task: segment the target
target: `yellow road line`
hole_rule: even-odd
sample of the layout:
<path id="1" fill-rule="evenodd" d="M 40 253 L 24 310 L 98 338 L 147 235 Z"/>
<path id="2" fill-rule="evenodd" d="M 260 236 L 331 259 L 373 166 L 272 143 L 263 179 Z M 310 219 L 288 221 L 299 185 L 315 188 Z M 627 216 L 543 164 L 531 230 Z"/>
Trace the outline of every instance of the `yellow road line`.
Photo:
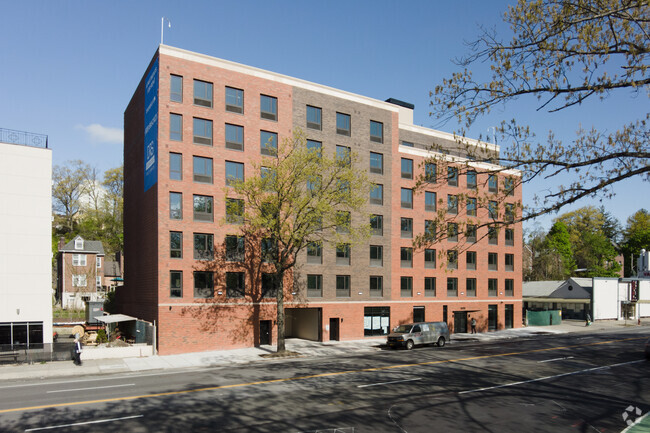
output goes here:
<path id="1" fill-rule="evenodd" d="M 599 345 L 610 344 L 625 341 L 645 339 L 648 337 L 636 337 L 623 339 L 584 344 L 546 348 L 500 354 L 484 355 L 453 359 L 445 360 L 428 361 L 417 363 L 395 365 L 334 372 L 285 378 L 217 386 L 188 390 L 174 391 L 133 396 L 121 397 L 54 404 L 8 409 L 0 410 L 0 413 L 18 412 L 23 411 L 101 403 L 133 400 L 210 391 L 266 384 L 288 382 L 308 379 L 328 377 L 349 374 L 387 370 L 448 363 L 454 363 L 482 359 L 511 356 L 533 353 Z"/>

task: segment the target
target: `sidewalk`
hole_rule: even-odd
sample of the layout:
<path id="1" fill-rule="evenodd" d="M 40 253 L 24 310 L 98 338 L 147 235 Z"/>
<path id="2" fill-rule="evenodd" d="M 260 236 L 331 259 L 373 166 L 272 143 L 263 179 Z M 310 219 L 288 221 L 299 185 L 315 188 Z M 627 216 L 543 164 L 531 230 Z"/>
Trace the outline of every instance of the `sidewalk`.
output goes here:
<path id="1" fill-rule="evenodd" d="M 114 373 L 139 372 L 157 370 L 224 366 L 255 362 L 275 362 L 279 360 L 297 358 L 265 358 L 261 356 L 275 352 L 275 346 L 263 346 L 251 348 L 160 356 L 133 358 L 86 360 L 82 366 L 75 366 L 72 361 L 59 361 L 28 365 L 12 365 L 0 366 L 0 380 L 25 379 L 96 375 Z M 540 327 L 529 327 L 474 334 L 452 334 L 450 344 L 477 341 L 487 341 L 516 338 L 523 338 L 540 335 L 559 334 L 593 331 L 637 328 L 636 324 L 629 322 L 626 328 L 624 321 L 615 321 L 597 322 L 586 328 L 584 321 L 567 321 L 559 325 Z M 341 356 L 354 353 L 362 353 L 372 351 L 380 351 L 386 340 L 385 337 L 360 340 L 317 342 L 298 339 L 287 339 L 286 344 L 287 350 L 298 353 L 297 359 L 321 356 Z M 650 329 L 650 320 L 641 325 Z"/>

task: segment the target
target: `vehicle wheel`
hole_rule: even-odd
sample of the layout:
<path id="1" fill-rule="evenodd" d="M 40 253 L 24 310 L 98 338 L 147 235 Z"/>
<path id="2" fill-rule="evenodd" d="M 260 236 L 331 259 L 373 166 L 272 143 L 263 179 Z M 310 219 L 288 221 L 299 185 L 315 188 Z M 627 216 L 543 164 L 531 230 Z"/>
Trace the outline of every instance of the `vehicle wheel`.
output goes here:
<path id="1" fill-rule="evenodd" d="M 414 342 L 412 340 L 408 340 L 406 343 L 406 348 L 407 350 L 411 350 L 414 346 Z"/>
<path id="2" fill-rule="evenodd" d="M 439 347 L 443 347 L 445 345 L 445 341 L 444 337 L 440 337 L 437 342 L 437 346 Z"/>

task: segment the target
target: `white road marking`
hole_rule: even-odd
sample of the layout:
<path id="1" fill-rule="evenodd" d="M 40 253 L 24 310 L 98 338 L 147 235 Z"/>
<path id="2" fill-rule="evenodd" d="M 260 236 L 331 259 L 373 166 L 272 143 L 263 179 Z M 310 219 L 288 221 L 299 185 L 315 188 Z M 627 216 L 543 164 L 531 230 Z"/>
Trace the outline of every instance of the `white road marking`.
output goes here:
<path id="1" fill-rule="evenodd" d="M 556 361 L 561 360 L 571 359 L 575 358 L 572 356 L 568 356 L 570 357 L 563 357 L 546 360 L 538 361 L 538 363 L 543 363 Z"/>
<path id="2" fill-rule="evenodd" d="M 55 429 L 76 426 L 91 424 L 96 424 L 122 420 L 138 418 L 143 417 L 143 415 L 137 415 L 125 417 L 91 421 L 78 423 L 69 424 L 52 426 L 37 428 L 30 429 L 26 429 L 25 432 L 29 432 L 42 430 Z"/>
<path id="3" fill-rule="evenodd" d="M 464 394 L 484 391 L 513 386 L 530 383 L 552 379 L 567 376 L 589 372 L 607 369 L 620 366 L 645 362 L 645 360 L 636 360 L 638 361 L 633 361 L 592 368 L 570 372 L 552 376 L 548 376 L 539 378 L 499 385 L 471 390 L 463 391 L 459 392 L 459 394 Z"/>
<path id="4" fill-rule="evenodd" d="M 376 386 L 391 384 L 398 383 L 422 380 L 419 378 L 412 378 L 414 379 L 409 379 L 394 381 L 379 383 L 369 384 L 363 385 L 359 385 L 356 387 L 360 388 Z"/>
<path id="5" fill-rule="evenodd" d="M 70 389 L 58 390 L 48 391 L 45 393 L 52 393 L 69 392 L 82 391 L 91 390 L 102 389 L 111 388 L 122 387 L 131 386 L 135 386 L 135 384 L 130 384 L 111 385 L 107 386 L 95 387 L 84 388 Z"/>

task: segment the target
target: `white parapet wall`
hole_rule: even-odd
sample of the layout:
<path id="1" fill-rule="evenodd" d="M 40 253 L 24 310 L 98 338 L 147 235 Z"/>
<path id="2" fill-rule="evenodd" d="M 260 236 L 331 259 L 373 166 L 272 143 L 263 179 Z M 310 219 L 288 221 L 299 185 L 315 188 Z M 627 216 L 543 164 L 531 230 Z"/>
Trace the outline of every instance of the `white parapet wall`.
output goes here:
<path id="1" fill-rule="evenodd" d="M 650 317 L 650 279 L 646 280 L 639 280 L 639 299 L 638 304 L 637 302 L 640 317 Z"/>
<path id="2" fill-rule="evenodd" d="M 593 305 L 593 320 L 619 319 L 620 315 L 620 295 L 624 290 L 620 288 L 618 279 L 614 278 L 593 278 L 593 293 L 592 297 Z"/>
<path id="3" fill-rule="evenodd" d="M 138 344 L 127 347 L 85 346 L 83 348 L 81 358 L 83 360 L 119 358 L 142 357 L 148 357 L 153 355 L 153 346 L 144 344 Z"/>

